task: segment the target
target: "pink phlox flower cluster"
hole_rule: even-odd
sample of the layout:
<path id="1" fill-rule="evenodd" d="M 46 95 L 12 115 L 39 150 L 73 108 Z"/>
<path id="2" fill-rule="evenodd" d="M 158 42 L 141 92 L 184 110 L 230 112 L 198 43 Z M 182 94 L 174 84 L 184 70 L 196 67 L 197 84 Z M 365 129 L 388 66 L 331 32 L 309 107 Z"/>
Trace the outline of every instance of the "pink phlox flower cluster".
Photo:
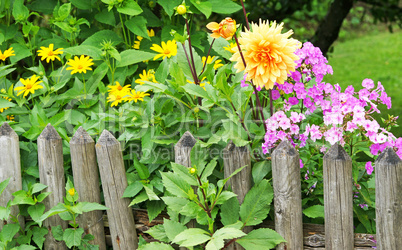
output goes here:
<path id="1" fill-rule="evenodd" d="M 369 163 L 368 161 L 365 165 L 365 168 L 367 172 L 368 175 L 371 175 L 374 169 L 372 164 L 373 163 L 369 161 Z"/>

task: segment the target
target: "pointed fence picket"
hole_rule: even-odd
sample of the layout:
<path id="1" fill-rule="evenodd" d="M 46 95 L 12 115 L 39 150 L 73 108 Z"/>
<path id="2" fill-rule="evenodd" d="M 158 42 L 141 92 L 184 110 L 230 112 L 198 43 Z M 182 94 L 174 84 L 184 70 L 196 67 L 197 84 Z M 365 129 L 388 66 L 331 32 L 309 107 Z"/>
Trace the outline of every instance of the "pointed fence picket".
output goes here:
<path id="1" fill-rule="evenodd" d="M 272 153 L 272 172 L 274 192 L 275 228 L 287 241 L 276 249 L 339 249 L 368 249 L 375 245 L 376 239 L 378 249 L 397 249 L 402 243 L 402 186 L 402 162 L 391 148 L 387 149 L 376 160 L 376 172 L 377 236 L 364 234 L 353 234 L 353 217 L 351 160 L 342 147 L 334 145 L 324 157 L 324 186 L 325 228 L 321 225 L 301 224 L 301 210 L 299 157 L 297 152 L 286 140 Z M 145 211 L 128 207 L 129 200 L 121 198 L 127 185 L 124 166 L 119 142 L 107 131 L 103 132 L 96 145 L 90 136 L 80 127 L 70 142 L 71 159 L 75 184 L 80 196 L 80 201 L 100 202 L 98 166 L 106 205 L 108 209 L 104 222 L 101 218 L 103 213 L 98 211 L 81 216 L 79 223 L 87 232 L 95 236 L 94 243 L 100 245 L 100 249 L 106 249 L 104 242 L 106 237 L 106 245 L 112 245 L 114 249 L 136 249 L 138 245 L 137 232 L 145 232 L 153 225 L 162 223 L 167 214 L 158 216 L 154 221 L 149 222 Z M 53 193 L 44 201 L 47 209 L 62 201 L 65 194 L 65 181 L 63 163 L 62 140 L 50 123 L 38 138 L 38 157 L 40 181 L 49 187 L 45 190 Z M 10 183 L 0 198 L 0 205 L 5 207 L 12 193 L 22 188 L 18 136 L 5 122 L 0 128 L 0 182 L 11 177 Z M 240 203 L 252 185 L 251 174 L 251 165 L 246 148 L 238 148 L 230 144 L 224 151 L 225 176 L 244 165 L 248 165 L 241 174 L 230 182 L 231 189 L 237 194 Z M 191 167 L 190 152 L 197 140 L 187 131 L 175 147 L 175 162 L 187 167 Z M 48 236 L 44 249 L 66 249 L 64 245 Z M 66 228 L 67 224 L 56 215 L 45 221 L 45 225 L 49 227 L 59 225 Z M 260 226 L 273 228 L 273 223 L 265 222 Z M 111 237 L 105 234 L 103 223 L 111 233 Z M 1 221 L 0 227 L 6 222 Z M 18 214 L 17 210 L 11 213 Z"/>

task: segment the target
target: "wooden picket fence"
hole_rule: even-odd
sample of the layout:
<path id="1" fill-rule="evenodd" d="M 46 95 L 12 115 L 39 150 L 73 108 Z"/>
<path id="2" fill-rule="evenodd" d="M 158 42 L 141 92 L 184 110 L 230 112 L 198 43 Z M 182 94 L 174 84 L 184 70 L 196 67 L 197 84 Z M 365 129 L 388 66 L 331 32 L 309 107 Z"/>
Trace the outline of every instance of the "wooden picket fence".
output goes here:
<path id="1" fill-rule="evenodd" d="M 391 148 L 386 149 L 376 160 L 376 215 L 377 235 L 361 234 L 354 234 L 353 222 L 352 161 L 341 146 L 333 145 L 323 158 L 324 179 L 325 225 L 302 224 L 301 184 L 300 179 L 299 154 L 289 142 L 283 141 L 272 154 L 272 169 L 274 196 L 275 223 L 265 221 L 260 227 L 272 227 L 288 241 L 279 245 L 276 249 L 292 250 L 307 249 L 368 249 L 377 245 L 377 249 L 396 250 L 402 246 L 402 162 Z M 163 223 L 164 213 L 150 223 L 145 211 L 128 207 L 130 200 L 126 198 L 121 198 L 127 186 L 127 182 L 120 144 L 110 132 L 105 129 L 96 143 L 81 126 L 70 141 L 71 161 L 75 186 L 81 201 L 95 202 L 100 203 L 99 172 L 103 189 L 105 205 L 109 208 L 105 217 L 102 211 L 93 211 L 79 216 L 79 224 L 86 232 L 95 236 L 93 244 L 99 245 L 101 250 L 110 245 L 115 249 L 136 249 L 138 245 L 137 233 L 143 234 L 151 226 Z M 52 192 L 44 202 L 47 210 L 63 200 L 65 193 L 65 182 L 63 162 L 62 139 L 49 123 L 37 139 L 40 182 L 48 186 L 45 192 Z M 12 197 L 12 193 L 22 189 L 21 178 L 20 153 L 18 136 L 6 122 L 0 128 L 0 182 L 12 176 L 8 187 L 0 198 L 0 205 L 5 206 Z M 252 181 L 250 153 L 248 147 L 236 147 L 231 141 L 223 151 L 224 173 L 226 177 L 238 168 L 247 165 L 244 169 L 227 183 L 238 196 L 239 202 L 243 202 L 245 194 L 251 189 Z M 175 162 L 190 168 L 190 152 L 197 140 L 187 131 L 175 146 Z M 55 241 L 49 233 L 45 242 L 45 249 L 66 249 L 65 244 Z M 52 216 L 43 223 L 47 227 L 60 225 L 65 229 L 68 225 L 57 216 Z M 241 249 L 240 245 L 233 245 L 229 249 Z M 0 221 L 0 230 L 6 222 Z M 14 207 L 13 214 L 18 214 L 18 210 Z M 19 222 L 24 223 L 23 217 Z"/>

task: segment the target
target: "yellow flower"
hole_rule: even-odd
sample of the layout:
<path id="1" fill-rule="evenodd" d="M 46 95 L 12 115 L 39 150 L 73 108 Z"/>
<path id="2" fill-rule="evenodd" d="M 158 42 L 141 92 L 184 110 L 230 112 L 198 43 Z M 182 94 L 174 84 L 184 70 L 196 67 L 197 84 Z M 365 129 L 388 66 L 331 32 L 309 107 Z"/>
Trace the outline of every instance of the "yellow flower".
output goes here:
<path id="1" fill-rule="evenodd" d="M 151 69 L 150 71 L 149 69 L 147 73 L 146 70 L 143 70 L 143 74 L 140 73 L 139 75 L 140 79 L 135 80 L 135 83 L 137 83 L 141 85 L 146 81 L 157 83 L 156 79 L 155 78 L 154 70 Z"/>
<path id="2" fill-rule="evenodd" d="M 143 38 L 144 37 L 139 36 L 135 37 L 139 40 L 137 41 L 135 41 L 133 47 L 134 49 L 138 49 L 140 48 L 140 44 Z M 154 37 L 155 35 L 154 31 L 153 29 L 149 30 L 147 29 L 148 36 L 150 37 Z"/>
<path id="3" fill-rule="evenodd" d="M 187 10 L 186 6 L 182 4 L 183 5 L 179 5 L 177 8 L 177 12 L 179 15 L 183 15 L 186 14 Z"/>
<path id="4" fill-rule="evenodd" d="M 247 75 L 246 80 L 252 80 L 255 86 L 264 87 L 267 89 L 272 89 L 275 82 L 283 84 L 286 79 L 289 72 L 295 70 L 295 61 L 299 58 L 293 53 L 299 48 L 300 44 L 296 39 L 289 38 L 294 32 L 291 30 L 281 35 L 283 24 L 278 25 L 274 21 L 270 27 L 268 22 L 262 22 L 261 19 L 259 25 L 254 23 L 252 25 L 251 31 L 247 30 L 241 34 L 239 41 L 247 67 L 244 66 L 240 53 L 237 51 L 229 60 L 237 62 L 234 67 L 236 68 L 238 73 L 244 70 Z"/>
<path id="5" fill-rule="evenodd" d="M 46 61 L 48 64 L 50 60 L 55 61 L 53 60 L 57 59 L 60 61 L 61 61 L 60 57 L 56 55 L 63 54 L 62 48 L 61 48 L 54 50 L 54 44 L 49 44 L 49 47 L 47 48 L 42 46 L 40 48 L 42 49 L 37 51 L 39 57 L 40 55 L 42 61 L 46 59 Z"/>
<path id="6" fill-rule="evenodd" d="M 129 85 L 121 86 L 119 82 L 117 81 L 116 80 L 116 85 L 110 85 L 106 87 L 111 88 L 108 91 L 110 95 L 118 95 L 123 96 L 130 92 L 131 88 L 131 86 Z"/>
<path id="7" fill-rule="evenodd" d="M 5 108 L 0 108 L 0 113 L 5 112 L 3 111 L 8 109 L 8 107 L 7 107 Z M 11 101 L 12 99 L 11 98 L 2 96 L 2 98 L 7 99 L 5 100 Z"/>
<path id="8" fill-rule="evenodd" d="M 233 54 L 234 53 L 238 50 L 234 49 L 237 48 L 237 44 L 235 43 L 231 43 L 226 47 L 223 48 Z"/>
<path id="9" fill-rule="evenodd" d="M 13 56 L 15 56 L 13 49 L 13 47 L 11 47 L 3 52 L 5 53 L 3 54 L 0 49 L 0 60 L 5 61 L 8 57 Z"/>
<path id="10" fill-rule="evenodd" d="M 24 86 L 17 87 L 13 90 L 18 91 L 19 91 L 17 95 L 18 96 L 23 93 L 24 93 L 23 97 L 26 97 L 29 93 L 34 94 L 35 90 L 40 89 L 44 88 L 43 87 L 43 86 L 38 84 L 42 82 L 42 81 L 37 82 L 37 81 L 39 78 L 38 76 L 34 75 L 29 79 L 25 79 L 27 80 L 21 78 L 20 81 Z"/>
<path id="11" fill-rule="evenodd" d="M 111 107 L 116 106 L 123 101 L 123 97 L 128 93 L 117 93 L 111 94 L 111 92 L 107 98 L 107 102 L 112 102 L 111 105 Z"/>
<path id="12" fill-rule="evenodd" d="M 75 194 L 75 190 L 76 189 L 72 188 L 68 190 L 68 193 L 72 196 L 76 195 Z"/>
<path id="13" fill-rule="evenodd" d="M 214 61 L 215 56 L 212 57 L 210 56 L 209 55 L 207 60 L 206 57 L 202 57 L 202 61 L 204 65 L 206 60 L 207 65 L 208 64 L 212 63 L 213 59 Z M 224 65 L 220 62 L 223 62 L 220 60 L 216 60 L 213 67 L 214 67 L 215 70 L 223 66 Z"/>
<path id="14" fill-rule="evenodd" d="M 71 75 L 77 73 L 86 73 L 87 70 L 93 70 L 89 67 L 92 66 L 94 64 L 92 59 L 88 56 L 81 55 L 80 59 L 76 56 L 74 57 L 74 61 L 73 59 L 69 59 L 67 63 L 67 65 L 70 65 L 71 67 L 65 69 L 68 70 L 72 70 Z"/>
<path id="15" fill-rule="evenodd" d="M 7 114 L 6 119 L 10 121 L 14 121 L 15 118 L 14 115 L 8 115 Z"/>
<path id="16" fill-rule="evenodd" d="M 190 168 L 190 174 L 195 174 L 196 173 L 196 169 L 194 168 Z"/>
<path id="17" fill-rule="evenodd" d="M 151 48 L 153 50 L 160 53 L 153 58 L 153 60 L 159 59 L 157 58 L 164 57 L 161 59 L 165 59 L 166 57 L 170 58 L 171 56 L 175 56 L 177 53 L 177 45 L 175 40 L 170 40 L 166 43 L 162 41 L 162 46 L 156 45 L 158 44 L 153 44 Z"/>
<path id="18" fill-rule="evenodd" d="M 139 101 L 143 101 L 143 99 L 145 96 L 149 96 L 151 94 L 147 94 L 149 93 L 139 91 L 137 92 L 134 90 L 132 90 L 129 94 L 128 92 L 128 96 L 124 98 L 124 101 L 128 101 L 130 102 L 134 101 L 135 102 Z"/>
<path id="19" fill-rule="evenodd" d="M 227 17 L 219 23 L 213 22 L 208 23 L 206 27 L 213 32 L 210 37 L 217 38 L 221 37 L 227 39 L 225 40 L 230 40 L 235 33 L 236 31 L 236 21 L 228 17 Z"/>

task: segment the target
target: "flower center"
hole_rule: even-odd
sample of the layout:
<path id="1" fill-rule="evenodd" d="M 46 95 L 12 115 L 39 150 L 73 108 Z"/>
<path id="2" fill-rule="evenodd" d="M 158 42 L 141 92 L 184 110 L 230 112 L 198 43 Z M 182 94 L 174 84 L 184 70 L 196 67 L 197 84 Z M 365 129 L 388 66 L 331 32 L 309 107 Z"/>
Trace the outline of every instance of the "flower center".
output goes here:
<path id="1" fill-rule="evenodd" d="M 53 54 L 54 56 L 53 51 L 49 51 L 48 54 L 48 56 L 53 56 Z"/>
<path id="2" fill-rule="evenodd" d="M 118 86 L 117 88 L 120 92 L 123 88 L 122 86 Z"/>
<path id="3" fill-rule="evenodd" d="M 77 69 L 78 68 L 79 69 L 83 69 L 83 66 L 82 65 L 78 65 Z"/>
<path id="4" fill-rule="evenodd" d="M 6 57 L 4 55 L 0 55 L 0 60 L 1 60 L 5 61 Z"/>
<path id="5" fill-rule="evenodd" d="M 171 53 L 169 49 L 165 49 L 164 52 L 164 54 L 169 55 Z"/>
<path id="6" fill-rule="evenodd" d="M 26 86 L 26 89 L 31 89 L 32 88 L 32 84 L 28 83 Z"/>

